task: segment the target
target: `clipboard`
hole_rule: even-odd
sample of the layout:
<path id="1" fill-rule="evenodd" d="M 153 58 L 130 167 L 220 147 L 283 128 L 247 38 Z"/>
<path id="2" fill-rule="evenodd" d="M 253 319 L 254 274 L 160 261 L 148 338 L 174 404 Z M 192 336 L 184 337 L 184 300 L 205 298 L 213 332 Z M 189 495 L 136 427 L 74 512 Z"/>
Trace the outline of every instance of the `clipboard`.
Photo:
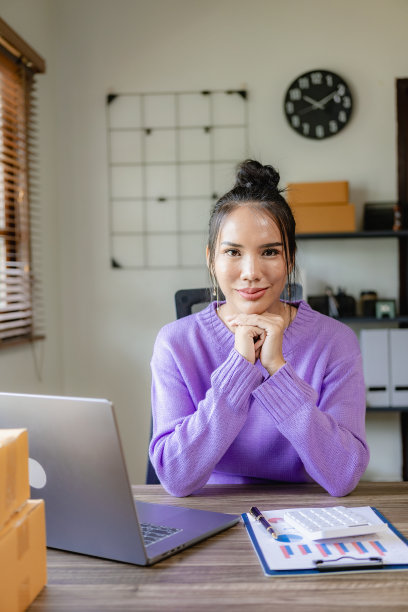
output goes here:
<path id="1" fill-rule="evenodd" d="M 262 512 L 278 535 L 277 539 L 272 538 L 265 528 L 254 520 L 249 513 L 241 514 L 252 544 L 266 576 L 271 577 L 322 575 L 333 573 L 385 571 L 401 571 L 408 570 L 408 541 L 375 507 L 366 506 L 355 508 L 359 513 L 366 514 L 371 521 L 380 525 L 377 533 L 358 537 L 354 536 L 346 538 L 314 541 L 307 540 L 293 528 L 284 523 L 282 516 L 287 509 Z"/>

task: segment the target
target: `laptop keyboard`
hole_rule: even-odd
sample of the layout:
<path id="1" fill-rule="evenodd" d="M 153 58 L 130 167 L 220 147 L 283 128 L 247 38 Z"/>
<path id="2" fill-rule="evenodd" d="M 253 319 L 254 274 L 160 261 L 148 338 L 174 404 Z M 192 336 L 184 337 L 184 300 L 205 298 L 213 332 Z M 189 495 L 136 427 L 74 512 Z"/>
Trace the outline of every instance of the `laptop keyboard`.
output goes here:
<path id="1" fill-rule="evenodd" d="M 140 524 L 145 545 L 146 546 L 150 545 L 166 538 L 178 532 L 182 532 L 182 529 L 174 528 L 165 526 L 161 526 L 148 523 L 142 523 Z"/>

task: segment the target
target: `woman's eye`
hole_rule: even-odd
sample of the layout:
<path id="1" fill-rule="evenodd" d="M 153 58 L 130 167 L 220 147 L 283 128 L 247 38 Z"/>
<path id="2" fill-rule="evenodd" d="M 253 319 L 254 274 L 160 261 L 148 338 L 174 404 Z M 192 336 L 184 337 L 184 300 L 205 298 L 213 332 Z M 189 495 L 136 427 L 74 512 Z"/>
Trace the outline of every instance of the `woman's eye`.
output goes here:
<path id="1" fill-rule="evenodd" d="M 225 253 L 230 256 L 235 257 L 239 255 L 239 251 L 235 249 L 228 249 Z"/>
<path id="2" fill-rule="evenodd" d="M 275 256 L 279 254 L 279 252 L 277 249 L 269 248 L 264 250 L 263 255 L 267 256 L 268 257 Z"/>

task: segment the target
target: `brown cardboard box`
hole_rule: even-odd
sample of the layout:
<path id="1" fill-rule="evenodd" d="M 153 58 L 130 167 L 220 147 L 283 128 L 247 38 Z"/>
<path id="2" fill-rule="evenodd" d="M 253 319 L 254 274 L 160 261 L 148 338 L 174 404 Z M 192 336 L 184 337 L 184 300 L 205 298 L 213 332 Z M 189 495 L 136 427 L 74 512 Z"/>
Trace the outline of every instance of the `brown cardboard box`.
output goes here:
<path id="1" fill-rule="evenodd" d="M 10 518 L 26 501 L 30 497 L 28 463 L 28 435 L 26 429 L 0 429 L 0 530 Z"/>
<path id="2" fill-rule="evenodd" d="M 337 204 L 341 203 L 346 204 L 349 200 L 349 187 L 347 181 L 332 181 L 328 182 L 292 183 L 288 183 L 286 194 L 290 205 L 322 205 Z"/>
<path id="3" fill-rule="evenodd" d="M 27 609 L 46 583 L 47 578 L 46 567 L 46 540 L 44 504 L 44 500 L 29 500 L 18 513 L 14 514 L 0 532 L 0 610 L 6 612 L 22 612 Z"/>
<path id="4" fill-rule="evenodd" d="M 340 205 L 330 204 L 328 205 L 300 205 L 291 207 L 296 221 L 296 230 L 297 234 L 306 233 L 343 232 L 352 232 L 356 230 L 355 213 L 355 209 L 353 204 L 342 204 Z"/>

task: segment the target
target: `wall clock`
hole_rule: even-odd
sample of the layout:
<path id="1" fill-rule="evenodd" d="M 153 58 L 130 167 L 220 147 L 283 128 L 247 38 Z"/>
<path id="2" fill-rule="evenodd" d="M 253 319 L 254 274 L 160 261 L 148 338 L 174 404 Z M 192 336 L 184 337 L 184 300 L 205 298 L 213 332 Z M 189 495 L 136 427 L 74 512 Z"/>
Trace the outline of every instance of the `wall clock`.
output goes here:
<path id="1" fill-rule="evenodd" d="M 305 73 L 299 76 L 291 83 L 286 92 L 284 102 L 284 112 L 290 126 L 303 137 L 320 140 L 336 135 L 346 126 L 350 119 L 352 111 L 352 98 L 350 90 L 344 79 L 335 73 L 325 70 L 317 69 Z"/>

